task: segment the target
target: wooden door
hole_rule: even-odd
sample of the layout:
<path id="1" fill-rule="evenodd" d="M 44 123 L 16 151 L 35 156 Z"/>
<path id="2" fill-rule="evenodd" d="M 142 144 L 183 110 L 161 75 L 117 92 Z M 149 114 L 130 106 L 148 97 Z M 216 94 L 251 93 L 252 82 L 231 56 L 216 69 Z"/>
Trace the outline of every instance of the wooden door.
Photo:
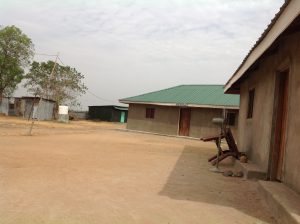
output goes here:
<path id="1" fill-rule="evenodd" d="M 184 136 L 189 136 L 190 123 L 191 113 L 191 109 L 189 108 L 181 108 L 180 111 L 179 129 L 179 135 Z"/>
<path id="2" fill-rule="evenodd" d="M 279 181 L 282 181 L 283 174 L 283 170 L 286 141 L 287 129 L 287 123 L 288 101 L 288 91 L 289 75 L 289 71 L 286 71 L 279 74 L 279 79 L 278 98 L 277 117 L 276 121 L 275 138 L 274 159 L 273 161 L 275 170 L 274 168 L 273 178 Z"/>

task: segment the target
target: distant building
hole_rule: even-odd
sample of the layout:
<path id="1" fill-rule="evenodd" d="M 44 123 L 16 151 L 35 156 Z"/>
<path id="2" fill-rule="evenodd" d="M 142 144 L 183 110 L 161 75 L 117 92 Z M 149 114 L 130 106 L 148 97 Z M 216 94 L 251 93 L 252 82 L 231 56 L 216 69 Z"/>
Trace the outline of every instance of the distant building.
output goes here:
<path id="1" fill-rule="evenodd" d="M 54 115 L 55 101 L 47 99 L 42 99 L 42 101 L 41 102 L 39 97 L 22 97 L 21 100 L 21 112 L 23 117 L 25 118 L 32 117 L 39 120 L 52 120 L 54 117 Z"/>
<path id="2" fill-rule="evenodd" d="M 55 106 L 55 101 L 46 99 L 42 99 L 41 103 L 39 97 L 12 97 L 10 98 L 3 98 L 1 103 L 0 104 L 0 113 L 4 114 L 8 116 L 17 116 L 22 117 L 27 119 L 30 118 L 34 118 L 40 120 L 49 120 L 53 119 L 54 108 Z"/>
<path id="3" fill-rule="evenodd" d="M 9 115 L 9 110 L 11 103 L 10 98 L 4 97 L 3 97 L 0 102 L 0 114 Z"/>
<path id="4" fill-rule="evenodd" d="M 113 105 L 109 105 L 105 106 L 89 106 L 88 117 L 89 119 L 93 120 L 97 120 L 113 122 L 118 122 L 125 123 L 127 122 L 128 108 L 128 107 L 117 106 Z"/>
<path id="5" fill-rule="evenodd" d="M 230 95 L 224 94 L 224 90 L 222 85 L 182 85 L 162 90 L 120 100 L 121 103 L 129 104 L 129 109 L 127 129 L 143 131 L 162 134 L 186 136 L 195 137 L 199 138 L 208 135 L 213 135 L 219 132 L 219 127 L 212 123 L 213 118 L 223 116 L 223 110 L 227 110 L 228 123 L 235 134 L 237 127 L 237 120 L 239 108 L 239 95 Z"/>

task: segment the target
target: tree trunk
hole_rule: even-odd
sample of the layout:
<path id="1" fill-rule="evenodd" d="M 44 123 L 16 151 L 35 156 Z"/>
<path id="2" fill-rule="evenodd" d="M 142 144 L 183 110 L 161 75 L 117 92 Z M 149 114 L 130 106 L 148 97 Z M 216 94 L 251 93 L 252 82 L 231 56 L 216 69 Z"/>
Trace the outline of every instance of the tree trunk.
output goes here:
<path id="1" fill-rule="evenodd" d="M 55 121 L 58 117 L 58 106 L 59 106 L 57 102 L 56 101 L 53 108 L 53 112 L 52 116 L 53 114 L 53 118 Z"/>
<path id="2" fill-rule="evenodd" d="M 3 95 L 4 90 L 0 89 L 0 105 L 2 103 Z"/>
<path id="3" fill-rule="evenodd" d="M 2 104 L 3 94 L 3 90 L 0 89 L 0 115 L 2 112 Z"/>

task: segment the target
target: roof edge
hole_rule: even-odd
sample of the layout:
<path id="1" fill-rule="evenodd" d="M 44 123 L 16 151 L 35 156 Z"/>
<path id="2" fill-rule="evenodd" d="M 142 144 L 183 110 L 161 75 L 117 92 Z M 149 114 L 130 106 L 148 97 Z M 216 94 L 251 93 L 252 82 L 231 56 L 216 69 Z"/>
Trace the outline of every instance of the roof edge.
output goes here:
<path id="1" fill-rule="evenodd" d="M 179 85 L 167 88 L 154 91 L 149 92 L 142 94 L 133 96 L 120 99 L 119 100 L 120 103 L 121 101 L 129 99 L 129 98 L 138 97 L 149 94 L 163 91 L 171 89 L 176 88 L 183 86 L 220 86 L 221 88 L 221 85 L 224 89 L 224 84 L 181 84 L 183 85 Z"/>
<path id="2" fill-rule="evenodd" d="M 287 29 L 290 24 L 299 16 L 300 12 L 300 0 L 286 0 L 265 31 L 263 32 L 261 36 L 246 56 L 242 63 L 227 82 L 223 91 L 228 92 L 235 82 L 236 83 L 247 71 L 262 55 L 274 42 L 280 35 L 283 31 Z"/>
<path id="3" fill-rule="evenodd" d="M 209 105 L 191 104 L 183 104 L 169 103 L 151 102 L 145 102 L 139 101 L 141 102 L 133 101 L 119 100 L 119 102 L 127 104 L 139 104 L 150 105 L 167 106 L 187 107 L 202 108 L 207 108 L 224 109 L 222 108 L 229 109 L 239 109 L 239 106 L 233 106 L 235 105 L 230 106 L 220 105 Z"/>

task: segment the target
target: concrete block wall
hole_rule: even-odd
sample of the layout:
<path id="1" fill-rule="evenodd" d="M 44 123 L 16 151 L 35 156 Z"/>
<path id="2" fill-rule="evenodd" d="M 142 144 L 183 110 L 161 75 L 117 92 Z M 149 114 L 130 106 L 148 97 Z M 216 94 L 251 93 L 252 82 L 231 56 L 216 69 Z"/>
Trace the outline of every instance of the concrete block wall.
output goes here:
<path id="1" fill-rule="evenodd" d="M 143 131 L 157 133 L 172 135 L 177 135 L 178 128 L 179 110 L 177 107 L 167 107 L 151 105 L 130 104 L 129 108 L 127 124 L 127 129 Z M 154 119 L 145 118 L 146 108 L 155 108 L 155 115 Z"/>
<path id="2" fill-rule="evenodd" d="M 178 135 L 179 121 L 180 111 L 180 107 L 150 105 L 130 104 L 129 108 L 128 117 L 127 129 L 134 130 L 165 134 L 172 135 Z M 218 134 L 220 130 L 218 126 L 212 123 L 213 118 L 222 116 L 222 109 L 200 108 L 191 108 L 191 115 L 189 136 L 191 137 L 200 138 L 205 136 Z M 155 115 L 154 119 L 145 118 L 146 108 L 155 108 Z M 236 109 L 236 125 L 231 128 L 236 138 L 237 126 L 238 111 Z"/>
<path id="3" fill-rule="evenodd" d="M 238 147 L 249 153 L 250 159 L 260 166 L 263 170 L 267 172 L 270 161 L 270 153 L 272 145 L 272 131 L 274 128 L 273 122 L 274 116 L 275 89 L 276 75 L 280 68 L 284 66 L 288 66 L 290 71 L 288 109 L 286 149 L 284 160 L 283 183 L 300 193 L 300 165 L 299 161 L 300 153 L 299 145 L 300 127 L 300 106 L 299 102 L 300 98 L 300 32 L 288 36 L 280 41 L 277 52 L 260 61 L 257 69 L 249 74 L 249 78 L 244 81 L 241 86 L 240 111 L 239 122 Z M 247 119 L 248 99 L 248 93 L 251 88 L 255 88 L 255 95 L 253 117 L 252 119 Z"/>

